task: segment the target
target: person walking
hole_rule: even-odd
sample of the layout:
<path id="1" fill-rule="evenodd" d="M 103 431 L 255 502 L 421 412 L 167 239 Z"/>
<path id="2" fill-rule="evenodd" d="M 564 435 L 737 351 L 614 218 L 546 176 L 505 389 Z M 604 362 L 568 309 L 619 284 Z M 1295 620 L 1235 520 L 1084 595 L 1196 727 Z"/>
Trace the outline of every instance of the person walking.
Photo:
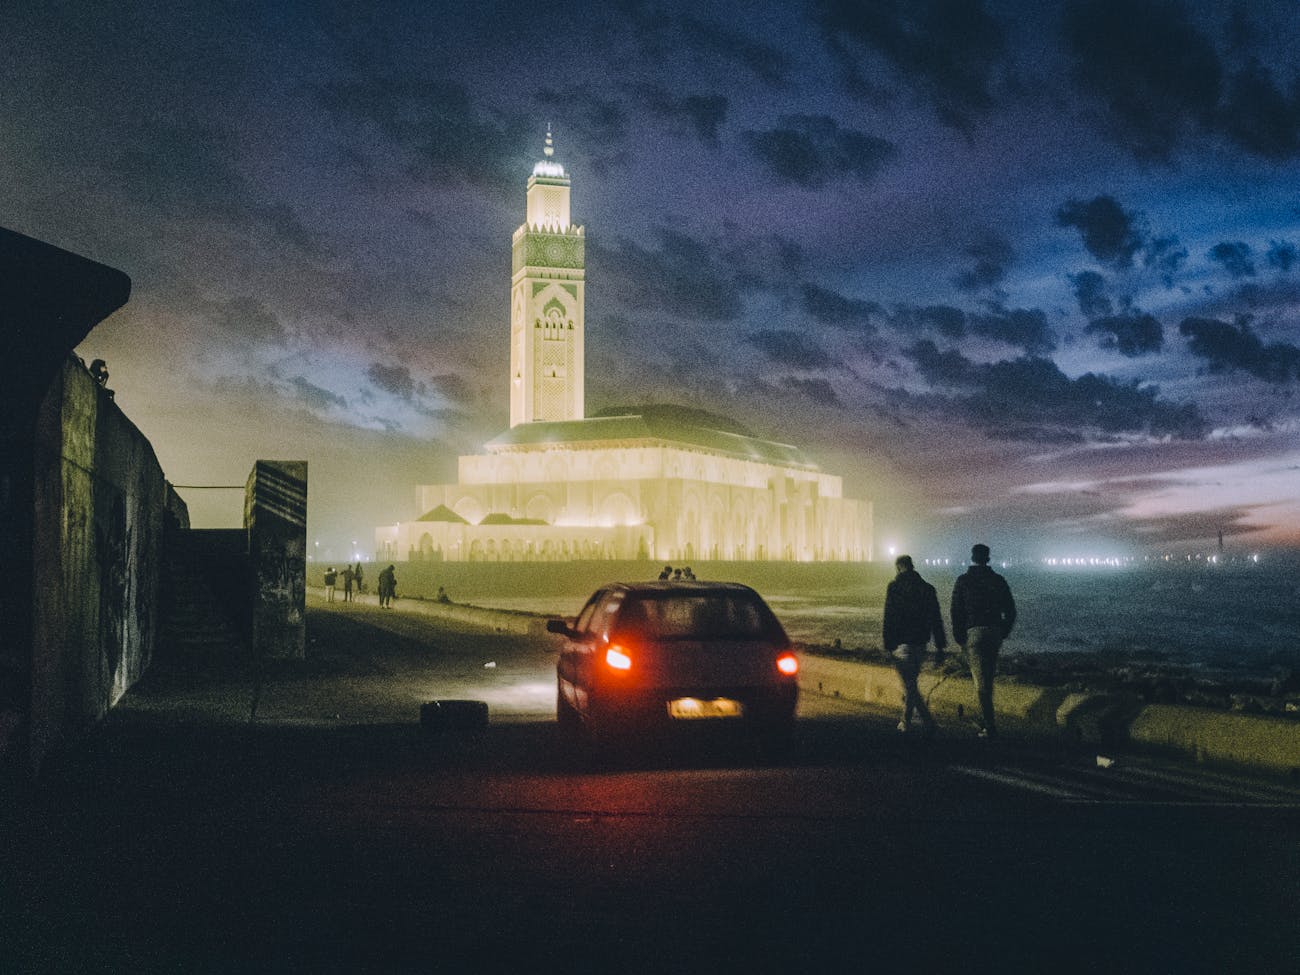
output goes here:
<path id="1" fill-rule="evenodd" d="M 326 592 L 326 598 L 328 604 L 334 602 L 335 592 L 337 580 L 337 574 L 334 568 L 329 566 L 324 575 L 324 581 Z"/>
<path id="2" fill-rule="evenodd" d="M 352 602 L 353 594 L 354 571 L 351 564 L 346 564 L 342 573 L 344 585 L 344 602 Z"/>
<path id="3" fill-rule="evenodd" d="M 387 568 L 380 572 L 378 579 L 378 589 L 380 607 L 391 607 L 392 600 L 395 596 L 396 583 L 395 578 L 395 566 L 390 564 Z"/>
<path id="4" fill-rule="evenodd" d="M 996 738 L 997 732 L 993 704 L 993 685 L 1000 647 L 1012 631 L 1017 615 L 1015 603 L 1006 580 L 989 567 L 990 548 L 983 544 L 975 544 L 971 551 L 971 567 L 957 579 L 952 593 L 951 618 L 954 640 L 967 652 L 983 724 L 978 736 L 990 739 Z"/>
<path id="5" fill-rule="evenodd" d="M 936 724 L 918 686 L 918 679 L 927 645 L 932 640 L 940 656 L 947 643 L 943 622 L 935 589 L 916 572 L 911 556 L 901 555 L 895 560 L 896 576 L 887 586 L 883 625 L 884 649 L 891 654 L 904 687 L 904 711 L 897 730 L 908 733 L 914 712 L 919 718 L 926 738 L 932 737 L 936 730 Z"/>
<path id="6" fill-rule="evenodd" d="M 364 579 L 364 574 L 361 562 L 355 564 L 354 575 L 354 579 L 357 595 L 364 594 L 365 591 L 363 583 Z"/>

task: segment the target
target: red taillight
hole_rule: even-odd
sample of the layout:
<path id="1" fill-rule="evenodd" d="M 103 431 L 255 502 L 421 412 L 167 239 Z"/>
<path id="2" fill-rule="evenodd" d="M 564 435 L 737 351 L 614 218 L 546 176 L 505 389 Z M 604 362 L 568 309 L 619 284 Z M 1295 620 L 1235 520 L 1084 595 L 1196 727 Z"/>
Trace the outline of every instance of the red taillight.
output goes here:
<path id="1" fill-rule="evenodd" d="M 784 653 L 777 657 L 776 664 L 777 668 L 783 675 L 790 676 L 796 675 L 799 669 L 799 663 L 797 657 L 792 653 Z"/>
<path id="2" fill-rule="evenodd" d="M 611 668 L 617 670 L 626 671 L 630 669 L 632 664 L 632 659 L 617 646 L 612 646 L 607 649 L 605 656 L 605 662 Z"/>

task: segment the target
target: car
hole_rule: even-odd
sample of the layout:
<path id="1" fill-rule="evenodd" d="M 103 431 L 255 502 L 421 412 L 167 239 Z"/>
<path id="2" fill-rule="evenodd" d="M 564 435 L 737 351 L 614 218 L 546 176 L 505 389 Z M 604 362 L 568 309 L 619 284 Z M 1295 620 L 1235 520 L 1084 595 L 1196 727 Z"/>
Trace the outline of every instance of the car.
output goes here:
<path id="1" fill-rule="evenodd" d="M 557 720 L 563 731 L 596 739 L 614 739 L 645 730 L 733 726 L 785 739 L 793 729 L 797 701 L 799 661 L 781 624 L 758 592 L 740 583 L 698 582 L 611 583 L 595 591 L 575 620 L 548 620 L 547 630 L 565 638 L 557 662 Z"/>

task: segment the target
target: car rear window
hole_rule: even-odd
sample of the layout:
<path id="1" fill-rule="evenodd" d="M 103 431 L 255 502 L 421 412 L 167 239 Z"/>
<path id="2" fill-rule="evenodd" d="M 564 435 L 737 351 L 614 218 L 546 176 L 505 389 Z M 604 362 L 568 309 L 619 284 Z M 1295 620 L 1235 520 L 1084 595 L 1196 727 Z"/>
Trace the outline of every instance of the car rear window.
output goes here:
<path id="1" fill-rule="evenodd" d="M 779 639 L 783 633 L 771 610 L 754 594 L 723 592 L 705 593 L 672 593 L 644 595 L 628 602 L 619 616 L 620 628 L 627 627 L 651 639 Z"/>

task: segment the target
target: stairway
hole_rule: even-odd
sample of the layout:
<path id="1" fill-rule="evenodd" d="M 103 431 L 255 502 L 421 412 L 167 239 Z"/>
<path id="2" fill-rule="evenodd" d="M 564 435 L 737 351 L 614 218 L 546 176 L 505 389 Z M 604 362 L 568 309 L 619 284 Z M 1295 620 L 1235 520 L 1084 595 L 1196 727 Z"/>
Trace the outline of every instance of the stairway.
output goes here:
<path id="1" fill-rule="evenodd" d="M 242 664 L 250 660 L 248 579 L 249 573 L 244 529 L 228 530 L 174 530 L 167 535 L 162 592 L 163 617 L 158 651 L 160 658 L 170 663 L 205 667 Z"/>

